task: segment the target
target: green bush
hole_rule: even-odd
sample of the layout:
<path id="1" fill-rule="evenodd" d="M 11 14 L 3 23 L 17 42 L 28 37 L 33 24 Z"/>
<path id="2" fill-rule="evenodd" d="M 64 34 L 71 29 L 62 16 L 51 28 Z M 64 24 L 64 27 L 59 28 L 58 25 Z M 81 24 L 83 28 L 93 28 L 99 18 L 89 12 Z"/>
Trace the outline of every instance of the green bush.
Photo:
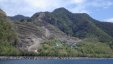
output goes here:
<path id="1" fill-rule="evenodd" d="M 113 53 L 112 49 L 109 47 L 110 46 L 104 43 L 99 42 L 98 39 L 85 39 L 81 42 L 72 47 L 73 46 L 70 46 L 58 40 L 54 39 L 52 40 L 50 40 L 46 42 L 41 44 L 42 46 L 38 51 L 40 56 L 58 56 L 62 57 L 63 56 L 67 56 L 72 57 L 70 56 L 75 57 L 112 57 Z"/>
<path id="2" fill-rule="evenodd" d="M 95 40 L 90 41 L 92 40 L 88 41 L 88 39 L 85 40 L 84 40 L 80 43 L 75 46 L 75 49 L 81 52 L 82 54 L 82 56 L 93 57 L 112 57 L 113 53 L 112 49 L 109 47 L 110 46 L 104 43 L 98 42 L 98 40 L 93 41 Z"/>

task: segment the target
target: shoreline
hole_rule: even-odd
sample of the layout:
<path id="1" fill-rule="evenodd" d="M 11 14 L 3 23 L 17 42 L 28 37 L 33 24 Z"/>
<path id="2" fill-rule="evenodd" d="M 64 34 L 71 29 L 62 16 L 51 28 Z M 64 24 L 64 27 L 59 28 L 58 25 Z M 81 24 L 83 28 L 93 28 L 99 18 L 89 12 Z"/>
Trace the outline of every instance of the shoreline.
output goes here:
<path id="1" fill-rule="evenodd" d="M 31 60 L 29 59 L 34 60 L 40 60 L 47 59 L 47 60 L 51 59 L 49 60 L 54 59 L 58 59 L 69 60 L 67 59 L 71 60 L 84 59 L 101 59 L 99 60 L 104 59 L 113 59 L 113 58 L 96 58 L 92 57 L 94 58 L 88 57 L 49 57 L 43 56 L 45 57 L 41 56 L 0 56 L 0 60 L 22 60 L 27 59 Z"/>

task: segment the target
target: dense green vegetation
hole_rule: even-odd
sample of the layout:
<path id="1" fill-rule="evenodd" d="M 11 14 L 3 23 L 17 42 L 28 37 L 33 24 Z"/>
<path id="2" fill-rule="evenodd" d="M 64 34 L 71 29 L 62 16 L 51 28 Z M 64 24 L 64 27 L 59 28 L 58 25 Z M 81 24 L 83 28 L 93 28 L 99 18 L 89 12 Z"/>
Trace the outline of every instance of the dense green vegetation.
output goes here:
<path id="1" fill-rule="evenodd" d="M 62 42 L 58 40 L 54 39 L 52 40 L 50 40 L 44 43 L 42 43 L 42 46 L 39 50 L 39 55 L 44 56 L 67 56 L 68 54 L 68 50 L 66 49 L 70 48 Z"/>
<path id="2" fill-rule="evenodd" d="M 98 22 L 100 21 L 94 23 L 105 32 L 111 36 L 112 38 L 113 36 L 113 23 L 105 22 Z M 113 40 L 113 37 L 110 44 L 110 46 L 113 50 L 113 42 L 112 44 Z"/>
<path id="3" fill-rule="evenodd" d="M 90 57 L 112 57 L 113 55 L 113 50 L 109 47 L 110 46 L 104 43 L 98 42 L 98 40 L 96 39 L 86 39 L 84 40 L 79 44 L 77 44 L 74 48 L 82 53 L 81 55 L 83 56 Z"/>
<path id="4" fill-rule="evenodd" d="M 8 19 L 4 16 L 0 16 L 0 55 L 19 55 L 20 54 L 19 50 L 15 47 L 13 46 L 16 46 L 17 42 L 17 36 L 14 30 L 13 31 L 13 26 L 9 21 L 8 23 Z"/>
<path id="5" fill-rule="evenodd" d="M 59 57 L 66 56 L 70 56 L 85 57 L 112 57 L 113 53 L 112 49 L 109 47 L 110 46 L 104 43 L 98 42 L 98 40 L 96 39 L 85 39 L 81 42 L 74 46 L 70 46 L 56 39 L 52 39 L 54 40 L 50 40 L 42 44 L 42 46 L 39 50 L 39 55 L 42 56 L 61 56 Z"/>

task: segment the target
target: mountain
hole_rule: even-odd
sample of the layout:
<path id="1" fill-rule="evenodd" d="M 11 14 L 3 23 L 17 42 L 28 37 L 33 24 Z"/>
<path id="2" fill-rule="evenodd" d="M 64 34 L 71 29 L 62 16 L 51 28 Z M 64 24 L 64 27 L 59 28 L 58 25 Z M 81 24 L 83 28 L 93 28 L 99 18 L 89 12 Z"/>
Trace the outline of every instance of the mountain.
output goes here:
<path id="1" fill-rule="evenodd" d="M 44 24 L 48 23 L 58 28 L 65 33 L 70 36 L 79 38 L 83 41 L 80 42 L 85 43 L 84 45 L 80 46 L 80 50 L 82 46 L 83 47 L 87 49 L 82 49 L 86 52 L 83 53 L 82 51 L 79 52 L 82 52 L 80 56 L 87 56 L 87 54 L 91 55 L 91 56 L 95 56 L 95 54 L 92 55 L 92 53 L 95 52 L 97 56 L 97 57 L 101 55 L 99 54 L 98 53 L 95 49 L 97 48 L 90 50 L 92 49 L 88 50 L 87 50 L 89 46 L 95 47 L 94 44 L 98 44 L 95 46 L 100 49 L 100 51 L 103 49 L 103 52 L 106 53 L 108 52 L 104 50 L 108 48 L 109 52 L 111 47 L 112 49 L 113 38 L 110 34 L 100 27 L 101 23 L 101 21 L 96 20 L 90 17 L 88 14 L 84 13 L 72 13 L 67 10 L 64 8 L 59 8 L 57 9 L 52 12 L 40 12 L 35 14 L 31 17 L 32 21 L 30 21 L 38 25 L 46 25 Z M 45 54 L 44 50 L 42 54 L 48 55 L 50 51 L 48 49 L 48 53 L 46 54 Z M 105 49 L 102 48 L 106 47 Z M 102 27 L 104 28 L 106 26 Z M 47 45 L 50 46 L 52 45 Z M 78 47 L 79 49 L 79 44 Z M 108 46 L 103 46 L 106 45 Z M 91 51 L 94 50 L 96 51 Z M 67 51 L 66 53 L 68 54 Z M 103 55 L 102 52 L 101 54 Z M 72 51 L 71 53 L 73 53 Z M 78 55 L 79 57 L 79 54 Z"/>
<path id="2" fill-rule="evenodd" d="M 16 15 L 14 16 L 9 16 L 10 19 L 14 21 L 23 21 L 28 19 L 30 18 L 22 15 Z"/>
<path id="3" fill-rule="evenodd" d="M 0 33 L 1 37 L 4 32 L 7 35 L 3 34 L 4 38 L 2 36 L 1 38 L 1 42 L 2 40 L 4 44 L 2 44 L 4 48 L 2 48 L 0 48 L 0 51 L 4 54 L 0 54 L 0 55 L 23 55 L 27 56 L 30 55 L 36 56 L 34 55 L 45 56 L 69 56 L 88 57 L 113 57 L 113 37 L 112 30 L 113 28 L 112 23 L 108 23 L 99 21 L 94 19 L 87 14 L 85 13 L 73 13 L 64 8 L 60 8 L 56 9 L 52 12 L 41 12 L 35 13 L 31 18 L 19 15 L 13 17 L 9 17 L 5 15 L 4 14 L 1 10 L 2 14 L 0 17 L 0 22 L 3 23 L 5 23 L 0 25 L 0 26 L 2 29 Z M 6 52 L 4 53 L 4 49 L 8 47 L 11 48 L 11 50 L 14 49 L 14 51 L 20 53 L 18 54 L 14 54 L 12 53 L 8 54 L 6 49 Z M 3 45 L 7 43 L 4 43 L 4 40 L 5 41 L 10 44 L 6 46 Z M 9 25 L 10 28 L 9 28 L 5 25 L 6 24 Z M 9 47 L 10 45 L 13 47 Z M 9 31 L 5 31 L 6 30 L 7 30 Z M 6 33 L 8 32 L 8 34 Z M 17 22 L 14 22 L 15 21 Z M 1 27 L 2 26 L 4 27 Z"/>
<path id="4" fill-rule="evenodd" d="M 89 38 L 93 37 L 97 38 L 102 42 L 107 42 L 112 41 L 112 36 L 107 33 L 101 28 L 96 25 L 95 22 L 97 22 L 97 21 L 90 17 L 88 14 L 84 13 L 72 13 L 67 10 L 65 8 L 61 8 L 54 10 L 52 13 L 48 12 L 43 12 L 43 14 L 41 13 L 37 13 L 32 16 L 32 18 L 39 18 L 37 17 L 41 18 L 37 20 L 41 20 L 49 23 L 57 27 L 62 31 L 67 34 L 73 36 L 84 39 L 85 38 Z"/>

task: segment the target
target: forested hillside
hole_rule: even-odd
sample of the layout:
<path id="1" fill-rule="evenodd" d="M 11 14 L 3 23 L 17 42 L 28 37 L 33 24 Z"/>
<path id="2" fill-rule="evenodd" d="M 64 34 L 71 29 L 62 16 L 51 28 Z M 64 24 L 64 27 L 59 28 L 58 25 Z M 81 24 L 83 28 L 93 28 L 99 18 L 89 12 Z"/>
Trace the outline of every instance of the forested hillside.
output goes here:
<path id="1" fill-rule="evenodd" d="M 20 53 L 18 49 L 16 48 L 17 40 L 17 35 L 15 31 L 14 32 L 14 27 L 12 23 L 11 24 L 9 19 L 8 21 L 8 19 L 5 14 L 4 14 L 0 12 L 0 55 L 19 55 Z"/>

